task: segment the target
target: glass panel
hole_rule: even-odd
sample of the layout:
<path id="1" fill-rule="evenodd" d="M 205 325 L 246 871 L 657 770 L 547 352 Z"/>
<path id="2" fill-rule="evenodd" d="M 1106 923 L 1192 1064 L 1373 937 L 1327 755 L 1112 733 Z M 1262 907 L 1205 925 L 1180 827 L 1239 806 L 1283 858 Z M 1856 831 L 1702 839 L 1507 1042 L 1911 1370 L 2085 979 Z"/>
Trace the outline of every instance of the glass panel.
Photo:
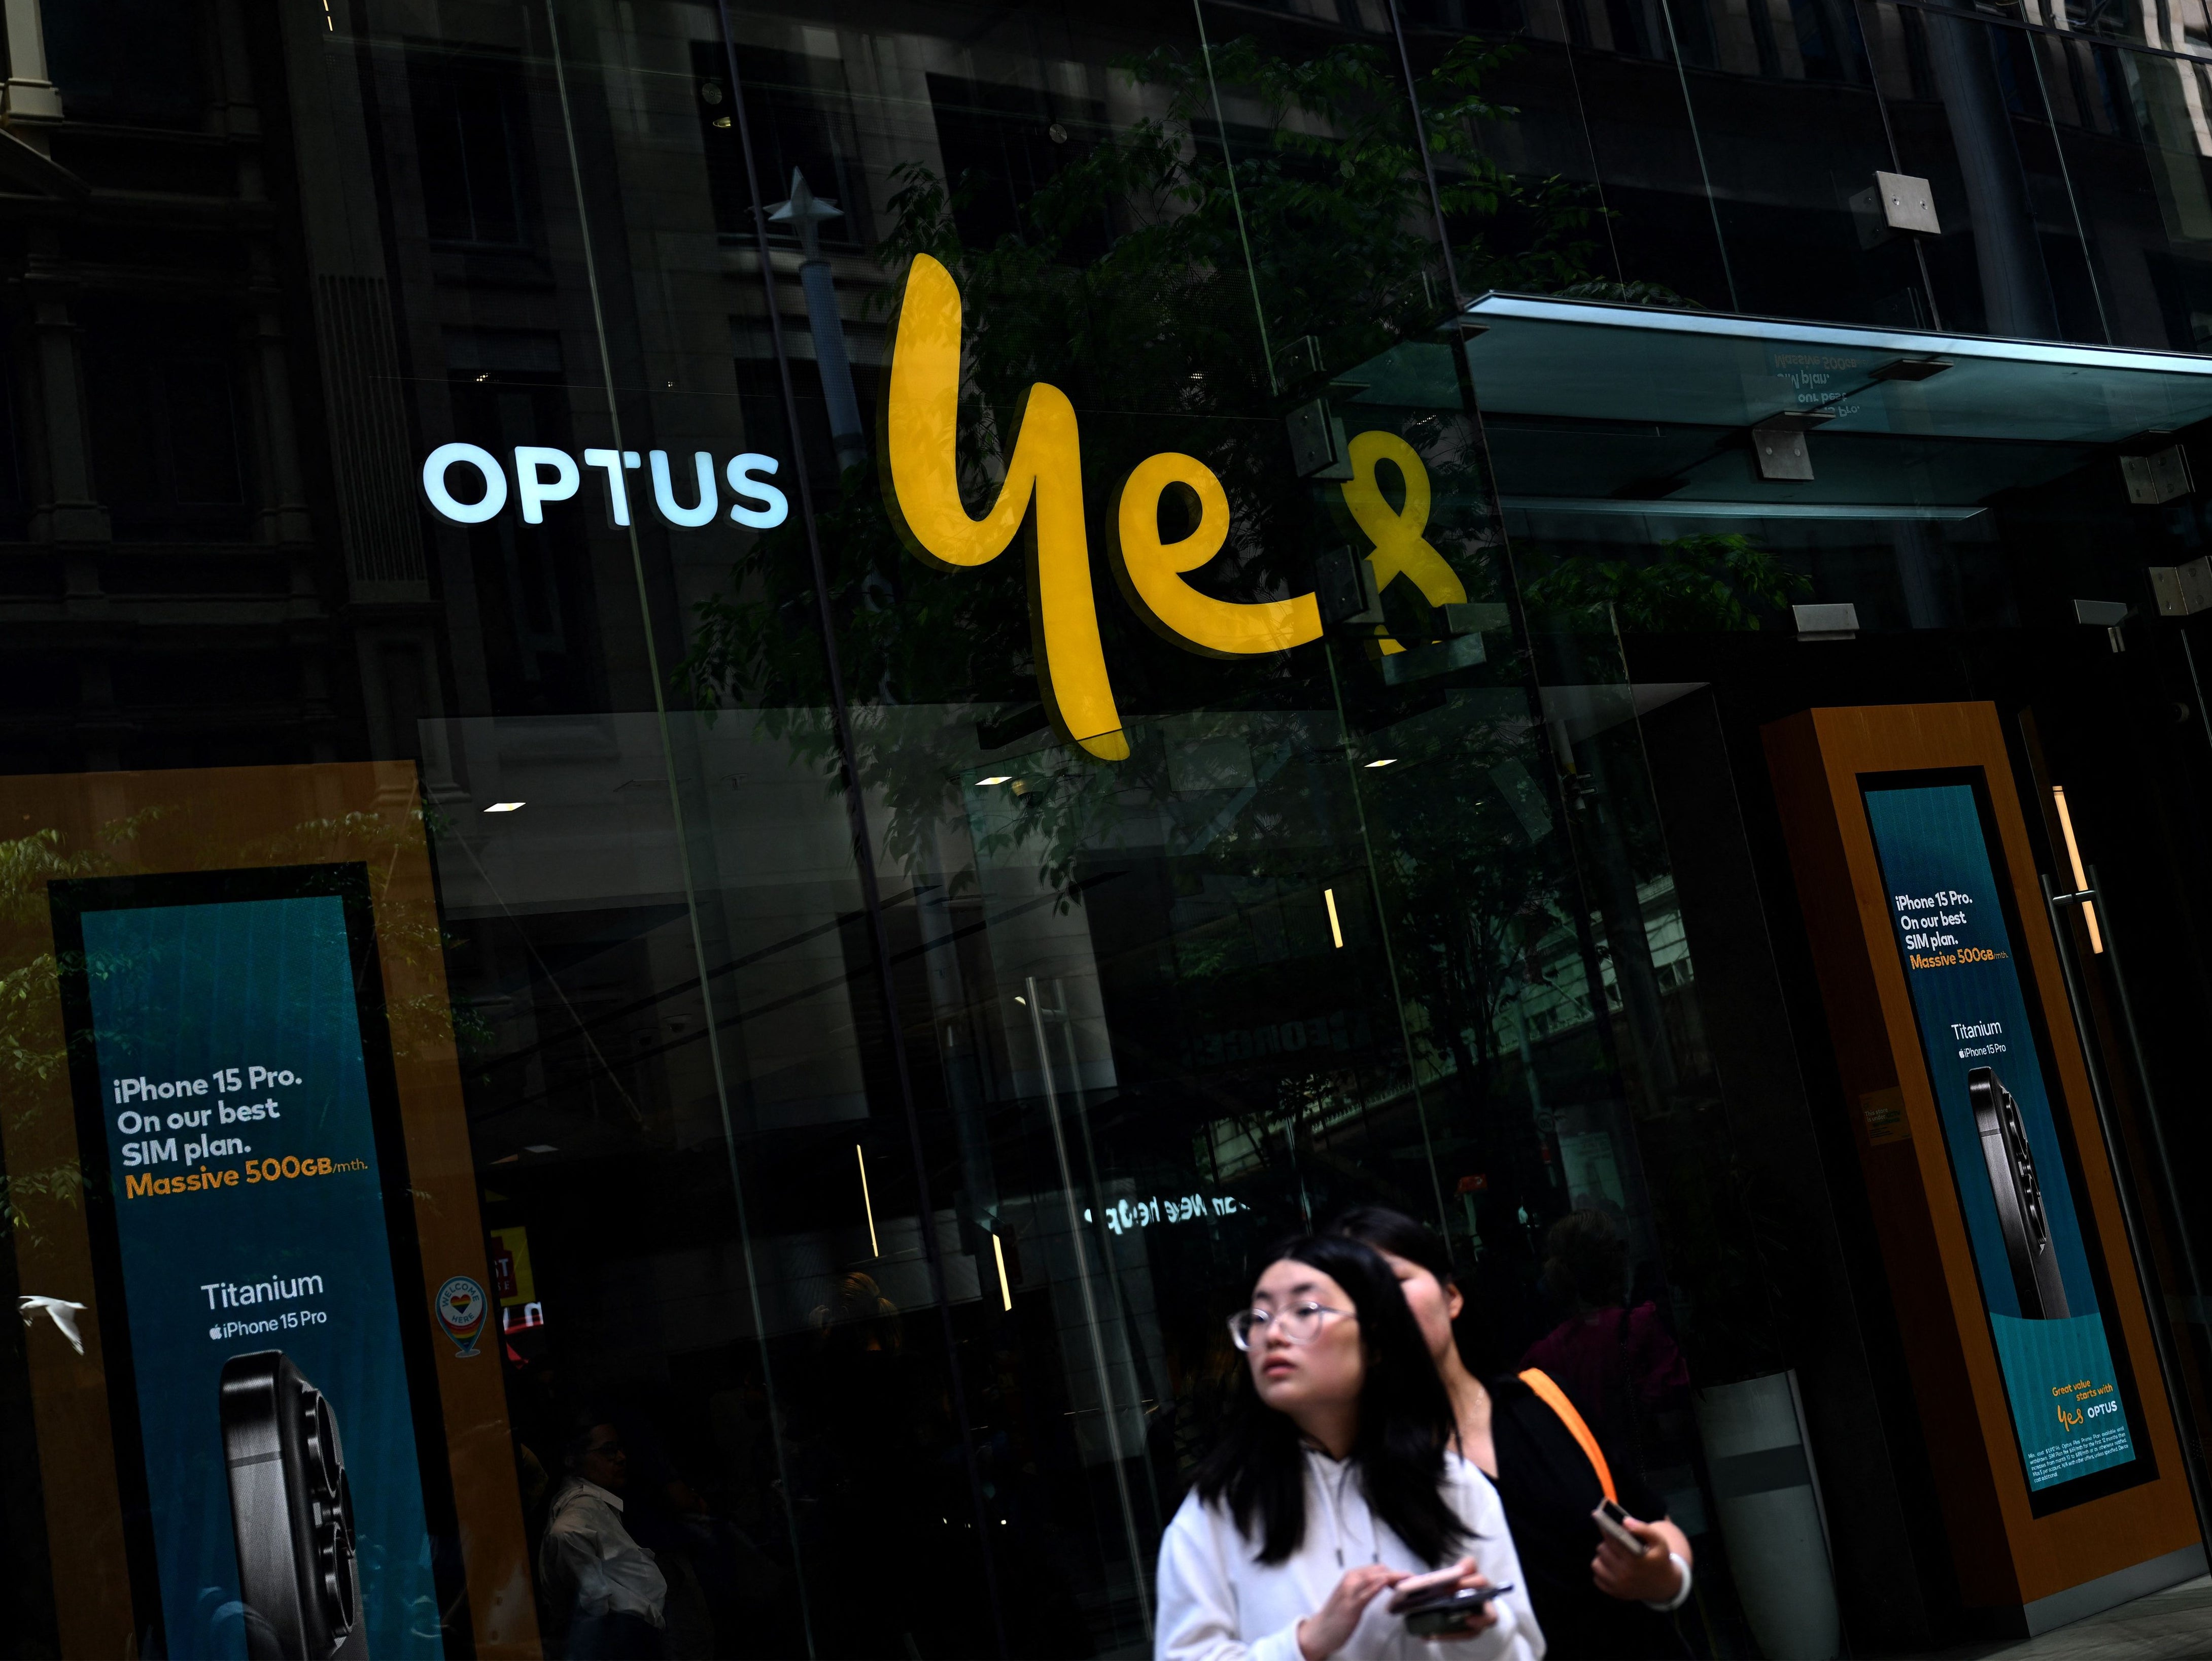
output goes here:
<path id="1" fill-rule="evenodd" d="M 1424 106 L 1440 114 L 1456 100 L 1446 77 L 1478 52 L 1492 57 L 1479 84 L 1483 107 L 1471 113 L 1475 143 L 1466 155 L 1447 150 L 1436 160 L 1446 187 L 1482 185 L 1504 192 L 1498 210 L 1471 211 L 1456 202 L 1447 206 L 1462 289 L 1469 296 L 1492 289 L 1523 292 L 1597 293 L 1628 281 L 1615 241 L 1616 224 L 1594 155 L 1570 13 L 1560 0 L 1540 0 L 1524 7 L 1516 2 L 1491 15 L 1449 4 L 1405 8 L 1407 46 Z M 1506 39 L 1463 32 L 1468 23 L 1509 32 Z"/>
<path id="2" fill-rule="evenodd" d="M 2097 254 L 2100 280 L 2109 293 L 2116 338 L 2130 344 L 2197 351 L 2212 334 L 2212 289 L 2207 286 L 2208 249 L 2212 249 L 2212 198 L 2207 192 L 2206 66 L 2201 62 L 2047 35 L 2033 38 L 2036 59 L 2072 176 L 2097 184 L 2079 197 Z"/>
<path id="3" fill-rule="evenodd" d="M 1923 328 L 1931 324 L 1926 279 L 1911 237 L 1892 234 L 1883 216 L 1875 173 L 1898 170 L 1853 6 L 1833 3 L 1722 5 L 1677 0 L 1676 16 L 1697 21 L 1685 38 L 1692 107 L 1729 260 L 1737 309 L 1759 315 L 1819 317 Z"/>
<path id="4" fill-rule="evenodd" d="M 1607 207 L 1620 216 L 1607 226 L 1623 283 L 1656 285 L 1661 301 L 1675 295 L 1714 309 L 1741 309 L 1717 222 L 1687 82 L 1668 40 L 1672 17 L 1661 4 L 1601 4 L 1598 0 L 1559 0 L 1567 21 L 1590 147 Z"/>
<path id="5" fill-rule="evenodd" d="M 820 1593 L 809 1566 L 848 1561 L 871 1530 L 896 1527 L 907 1551 L 886 1574 L 907 1634 L 934 1651 L 994 1641 L 976 1567 L 957 1420 L 944 1389 L 936 1289 L 902 1119 L 883 1074 L 884 1012 L 841 793 L 825 785 L 820 712 L 764 710 L 661 725 L 652 714 L 447 721 L 424 735 L 432 752 L 451 757 L 457 789 L 435 842 L 488 1228 L 532 1283 L 515 1285 L 502 1311 L 512 1407 L 532 1538 L 546 1527 L 578 1420 L 590 1414 L 613 1426 L 629 1455 L 624 1524 L 669 1578 L 668 1634 L 691 1653 L 873 1653 L 880 1611 Z M 539 1596 L 555 1641 L 580 1641 L 577 1578 L 550 1546 L 539 1548 Z M 668 812 L 671 778 L 680 780 L 681 818 Z"/>
<path id="6" fill-rule="evenodd" d="M 1929 179 L 1944 234 L 1923 243 L 1936 298 L 1935 326 L 2025 339 L 2109 339 L 2105 301 L 2085 253 L 2082 228 L 2031 37 L 2026 31 L 1917 6 L 1876 3 L 1867 15 L 1873 20 L 1872 55 L 1904 173 Z"/>

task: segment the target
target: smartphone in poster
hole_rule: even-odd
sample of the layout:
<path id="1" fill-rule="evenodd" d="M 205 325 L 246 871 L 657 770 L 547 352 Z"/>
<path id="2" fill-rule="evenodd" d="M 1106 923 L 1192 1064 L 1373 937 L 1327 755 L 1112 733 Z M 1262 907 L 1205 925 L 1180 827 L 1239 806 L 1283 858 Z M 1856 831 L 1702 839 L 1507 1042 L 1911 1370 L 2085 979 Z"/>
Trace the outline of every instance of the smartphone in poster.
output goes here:
<path id="1" fill-rule="evenodd" d="M 2135 1462 L 2139 1453 L 2093 1278 L 1975 785 L 1949 782 L 1865 788 L 1863 796 L 1887 896 L 2031 1492 L 2037 1494 Z"/>
<path id="2" fill-rule="evenodd" d="M 343 867 L 71 882 L 51 885 L 81 1121 L 96 1107 L 106 1168 L 95 1196 L 95 1250 L 107 1258 L 103 1309 L 112 1382 L 126 1374 L 137 1435 L 143 1468 L 144 1542 L 157 1587 L 167 1654 L 179 1658 L 333 1657 L 391 1661 L 443 1654 L 388 1213 L 387 1172 L 378 1146 L 355 964 L 374 962 L 363 901 L 350 923 Z M 263 896 L 163 904 L 159 897 L 210 891 Z"/>

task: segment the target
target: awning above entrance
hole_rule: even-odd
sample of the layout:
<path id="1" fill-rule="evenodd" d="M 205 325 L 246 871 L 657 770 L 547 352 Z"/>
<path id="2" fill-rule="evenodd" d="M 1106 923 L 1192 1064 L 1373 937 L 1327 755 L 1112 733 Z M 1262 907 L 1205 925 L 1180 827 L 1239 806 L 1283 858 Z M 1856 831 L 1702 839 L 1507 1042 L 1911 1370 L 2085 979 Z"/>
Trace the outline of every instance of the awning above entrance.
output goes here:
<path id="1" fill-rule="evenodd" d="M 2002 490 L 2045 482 L 2094 460 L 2100 452 L 2144 453 L 2161 447 L 2160 435 L 2212 418 L 2212 357 L 1815 324 L 1492 293 L 1469 305 L 1468 360 L 1508 509 L 1727 518 L 1967 518 Z M 1777 423 L 1804 433 L 1811 479 L 1765 478 L 1753 460 L 1750 431 Z"/>

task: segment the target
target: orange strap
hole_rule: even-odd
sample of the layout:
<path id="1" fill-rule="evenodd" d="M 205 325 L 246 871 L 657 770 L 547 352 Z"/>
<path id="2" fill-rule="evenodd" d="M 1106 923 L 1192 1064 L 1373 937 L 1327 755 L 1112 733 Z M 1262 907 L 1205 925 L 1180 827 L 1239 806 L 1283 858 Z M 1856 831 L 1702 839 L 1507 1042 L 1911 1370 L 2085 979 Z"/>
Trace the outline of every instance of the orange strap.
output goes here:
<path id="1" fill-rule="evenodd" d="M 1517 1375 L 1561 1420 L 1593 1466 L 1606 1499 L 1618 1502 L 1611 1472 L 1595 1438 L 1565 1391 L 1544 1372 L 1531 1368 Z"/>

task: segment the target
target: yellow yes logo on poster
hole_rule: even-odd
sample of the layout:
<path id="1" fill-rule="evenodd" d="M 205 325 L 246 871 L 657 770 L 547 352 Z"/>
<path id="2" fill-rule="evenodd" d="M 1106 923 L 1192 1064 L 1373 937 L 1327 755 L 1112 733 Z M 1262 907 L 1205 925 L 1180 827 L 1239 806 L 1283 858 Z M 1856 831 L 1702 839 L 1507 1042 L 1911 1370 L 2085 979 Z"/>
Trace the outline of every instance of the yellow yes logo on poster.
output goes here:
<path id="1" fill-rule="evenodd" d="M 957 442 L 963 327 L 959 289 L 943 264 L 923 253 L 914 258 L 893 335 L 882 456 L 896 520 L 916 555 L 944 569 L 983 565 L 1004 552 L 1036 507 L 1027 563 L 1043 701 L 1063 733 L 1099 760 L 1122 761 L 1129 753 L 1101 646 L 1087 540 L 1077 415 L 1064 391 L 1042 381 L 1030 386 L 1012 423 L 1009 456 L 996 499 L 980 519 L 970 515 L 960 495 Z M 1233 657 L 1281 651 L 1319 639 L 1323 626 L 1315 593 L 1256 603 L 1226 602 L 1202 593 L 1182 579 L 1218 556 L 1231 532 L 1231 509 L 1221 479 L 1198 458 L 1170 451 L 1146 458 L 1122 483 L 1114 510 L 1110 563 L 1126 600 L 1151 629 L 1178 645 L 1209 656 Z M 1369 541 L 1377 590 L 1405 575 L 1433 606 L 1465 601 L 1464 585 L 1425 535 L 1432 493 L 1419 453 L 1395 434 L 1361 432 L 1349 445 L 1353 477 L 1341 485 L 1346 508 Z M 1170 485 L 1188 488 L 1199 506 L 1196 526 L 1172 543 L 1159 537 L 1158 504 Z M 1401 476 L 1405 507 L 1393 509 L 1376 475 L 1386 459 Z"/>

